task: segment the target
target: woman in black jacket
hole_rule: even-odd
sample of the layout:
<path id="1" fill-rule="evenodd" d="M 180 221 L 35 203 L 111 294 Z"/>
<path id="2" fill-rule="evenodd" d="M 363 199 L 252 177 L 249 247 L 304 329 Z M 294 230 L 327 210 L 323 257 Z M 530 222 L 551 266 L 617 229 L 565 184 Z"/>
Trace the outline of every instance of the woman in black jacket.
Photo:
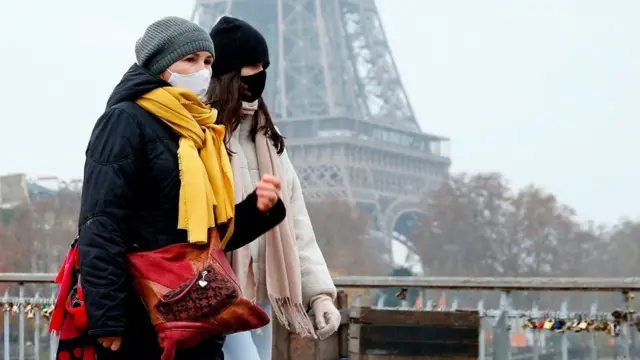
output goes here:
<path id="1" fill-rule="evenodd" d="M 223 129 L 214 127 L 215 111 L 204 106 L 197 98 L 203 96 L 209 83 L 214 52 L 213 43 L 205 30 L 183 18 L 169 17 L 151 24 L 136 45 L 137 62 L 126 73 L 109 98 L 106 111 L 97 121 L 87 148 L 79 228 L 80 281 L 83 288 L 89 325 L 88 335 L 96 340 L 97 359 L 112 359 L 159 360 L 162 352 L 148 314 L 133 287 L 125 254 L 135 251 L 151 251 L 178 243 L 205 241 L 207 227 L 226 228 L 231 222 L 231 213 L 236 224 L 225 246 L 225 251 L 232 251 L 249 243 L 282 221 L 285 215 L 284 206 L 278 196 L 279 180 L 266 176 L 257 186 L 257 190 L 234 208 L 232 187 L 229 195 L 228 158 L 224 150 L 211 157 Z M 222 359 L 221 348 L 224 338 L 218 336 L 190 349 L 179 351 L 175 359 Z M 191 119 L 182 125 L 168 121 L 173 116 Z"/>

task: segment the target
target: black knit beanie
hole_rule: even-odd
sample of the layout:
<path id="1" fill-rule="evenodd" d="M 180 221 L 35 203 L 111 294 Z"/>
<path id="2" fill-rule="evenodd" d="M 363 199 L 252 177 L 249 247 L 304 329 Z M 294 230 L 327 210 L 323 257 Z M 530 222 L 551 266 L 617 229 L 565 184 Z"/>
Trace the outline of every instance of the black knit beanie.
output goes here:
<path id="1" fill-rule="evenodd" d="M 239 71 L 242 67 L 262 63 L 264 69 L 267 69 L 270 64 L 268 48 L 266 40 L 260 32 L 245 21 L 235 18 L 227 16 L 223 16 L 214 26 L 210 32 L 210 36 L 213 41 L 216 55 L 212 67 L 213 77 L 219 77 L 235 71 Z"/>

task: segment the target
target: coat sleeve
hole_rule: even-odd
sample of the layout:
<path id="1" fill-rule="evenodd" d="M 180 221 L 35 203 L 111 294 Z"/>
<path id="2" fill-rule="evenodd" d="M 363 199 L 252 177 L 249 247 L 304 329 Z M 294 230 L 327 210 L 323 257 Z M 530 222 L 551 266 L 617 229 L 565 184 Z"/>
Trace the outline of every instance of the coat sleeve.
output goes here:
<path id="1" fill-rule="evenodd" d="M 280 157 L 282 167 L 288 189 L 289 195 L 290 207 L 289 212 L 293 219 L 296 241 L 299 253 L 302 282 L 302 292 L 304 305 L 308 306 L 312 297 L 321 294 L 325 294 L 335 299 L 337 292 L 324 257 L 316 241 L 315 233 L 308 213 L 302 191 L 300 180 L 288 156 L 286 150 Z"/>
<path id="2" fill-rule="evenodd" d="M 80 265 L 80 279 L 85 298 L 85 304 L 89 321 L 89 334 L 94 337 L 113 336 L 122 336 L 125 326 L 125 303 L 128 290 L 126 252 L 127 248 L 124 237 L 132 206 L 132 193 L 138 170 L 137 162 L 141 149 L 140 131 L 136 122 L 124 109 L 109 109 L 96 123 L 87 148 L 79 223 L 79 236 L 78 245 Z"/>
<path id="3" fill-rule="evenodd" d="M 282 222 L 286 216 L 286 209 L 284 204 L 281 199 L 266 213 L 259 210 L 257 206 L 257 193 L 254 191 L 235 207 L 235 222 L 234 231 L 225 247 L 225 251 L 230 252 L 240 248 L 252 242 L 262 235 Z"/>

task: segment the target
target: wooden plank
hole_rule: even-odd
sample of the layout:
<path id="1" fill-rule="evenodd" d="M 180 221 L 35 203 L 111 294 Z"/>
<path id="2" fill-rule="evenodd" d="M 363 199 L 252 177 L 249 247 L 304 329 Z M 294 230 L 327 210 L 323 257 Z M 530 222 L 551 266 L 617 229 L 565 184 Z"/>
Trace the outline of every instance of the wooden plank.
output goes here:
<path id="1" fill-rule="evenodd" d="M 463 360 L 478 359 L 465 356 L 442 357 L 438 356 L 416 356 L 410 357 L 402 356 L 376 355 L 354 354 L 349 354 L 348 360 L 412 360 Z"/>
<path id="2" fill-rule="evenodd" d="M 357 338 L 350 338 L 349 341 L 349 349 L 348 347 L 349 354 L 361 354 L 360 340 Z"/>
<path id="3" fill-rule="evenodd" d="M 350 314 L 350 310 L 348 307 L 340 308 L 339 306 L 338 310 L 339 309 L 341 317 L 341 325 L 348 325 L 349 323 Z M 346 292 L 345 295 L 346 297 Z"/>
<path id="4" fill-rule="evenodd" d="M 480 318 L 477 311 L 457 311 L 453 312 L 443 311 L 413 311 L 399 310 L 373 309 L 369 307 L 355 307 L 351 309 L 350 317 L 351 323 L 370 324 L 387 324 L 391 325 L 395 324 L 410 325 L 444 325 L 454 327 L 480 327 Z"/>
<path id="5" fill-rule="evenodd" d="M 380 325 L 357 325 L 353 325 L 350 334 L 351 344 L 350 351 L 365 354 L 410 355 L 432 355 L 432 352 L 425 352 L 424 348 L 437 349 L 437 354 L 451 356 L 465 354 L 471 356 L 477 356 L 478 346 L 479 329 L 463 328 L 452 328 L 437 326 L 402 326 Z"/>
<path id="6" fill-rule="evenodd" d="M 470 358 L 477 358 L 479 350 L 479 329 L 463 328 L 450 328 L 439 326 L 359 325 L 355 324 L 350 335 L 354 335 L 350 339 L 350 352 L 368 355 L 421 356 L 466 356 Z"/>
<path id="7" fill-rule="evenodd" d="M 444 357 L 459 356 L 465 356 L 470 359 L 478 359 L 478 344 L 451 342 L 403 342 L 396 339 L 392 340 L 374 341 L 365 338 L 359 340 L 359 353 L 366 355 L 374 355 L 403 356 L 407 358 L 412 358 L 416 356 Z"/>
<path id="8" fill-rule="evenodd" d="M 289 333 L 289 337 L 287 353 L 288 359 L 294 360 L 298 359 L 319 360 L 335 360 L 339 354 L 339 334 L 335 333 L 328 338 L 324 340 L 309 338 L 305 338 L 293 333 Z M 273 359 L 276 359 L 275 354 Z"/>
<path id="9" fill-rule="evenodd" d="M 347 345 L 348 337 L 348 314 L 346 294 L 342 291 L 338 293 L 336 301 L 337 308 L 347 311 L 345 316 L 338 331 L 328 338 L 323 340 L 308 338 L 304 338 L 298 335 L 291 333 L 282 326 L 277 320 L 273 319 L 274 323 L 273 325 L 274 331 L 272 350 L 274 359 L 285 360 L 294 360 L 298 359 L 313 360 L 334 360 L 339 357 L 341 344 L 344 343 L 344 347 L 343 351 L 346 357 L 348 353 Z M 315 327 L 315 319 L 313 313 L 309 316 Z"/>
<path id="10" fill-rule="evenodd" d="M 289 353 L 289 359 L 294 360 L 299 359 L 303 359 L 316 360 L 316 352 L 317 348 L 316 344 L 316 340 L 311 338 L 304 338 L 299 335 L 295 334 L 290 334 Z"/>
<path id="11" fill-rule="evenodd" d="M 365 307 L 351 309 L 349 336 L 349 359 L 410 359 L 414 360 L 421 359 L 477 359 L 479 355 L 480 316 L 476 311 L 458 311 L 454 312 L 438 311 L 417 311 L 373 309 Z"/>
<path id="12" fill-rule="evenodd" d="M 274 318 L 272 320 L 273 324 L 272 357 L 275 359 L 286 360 L 290 360 L 289 353 L 289 349 L 290 335 L 289 331 L 285 328 Z"/>
<path id="13" fill-rule="evenodd" d="M 315 360 L 335 360 L 340 358 L 339 353 L 339 335 L 340 334 L 336 333 L 327 339 L 321 341 L 317 341 L 316 345 L 317 347 Z M 299 359 L 308 359 L 302 357 Z"/>
<path id="14" fill-rule="evenodd" d="M 340 358 L 344 358 L 348 356 L 349 327 L 349 315 L 348 310 L 349 302 L 348 297 L 346 292 L 339 289 L 337 299 L 337 306 L 341 311 L 345 310 L 348 312 L 342 312 L 341 325 L 338 331 L 338 353 Z"/>
<path id="15" fill-rule="evenodd" d="M 369 342 L 399 341 L 404 343 L 410 342 L 438 343 L 442 342 L 447 343 L 451 342 L 456 343 L 474 344 L 477 346 L 479 342 L 479 328 L 459 328 L 437 325 L 418 325 L 385 325 L 353 324 L 349 331 L 350 338 L 355 338 L 360 339 L 361 343 L 365 339 Z"/>

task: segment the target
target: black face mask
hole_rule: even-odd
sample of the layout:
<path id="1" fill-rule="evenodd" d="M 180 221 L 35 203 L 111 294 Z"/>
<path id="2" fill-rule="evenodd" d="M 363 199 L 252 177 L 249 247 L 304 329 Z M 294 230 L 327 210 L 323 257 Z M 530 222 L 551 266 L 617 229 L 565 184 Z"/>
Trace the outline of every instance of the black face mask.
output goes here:
<path id="1" fill-rule="evenodd" d="M 254 74 L 246 76 L 241 76 L 241 82 L 247 86 L 247 90 L 242 96 L 242 100 L 246 102 L 253 102 L 260 98 L 265 88 L 267 75 L 265 70 L 263 70 Z"/>

